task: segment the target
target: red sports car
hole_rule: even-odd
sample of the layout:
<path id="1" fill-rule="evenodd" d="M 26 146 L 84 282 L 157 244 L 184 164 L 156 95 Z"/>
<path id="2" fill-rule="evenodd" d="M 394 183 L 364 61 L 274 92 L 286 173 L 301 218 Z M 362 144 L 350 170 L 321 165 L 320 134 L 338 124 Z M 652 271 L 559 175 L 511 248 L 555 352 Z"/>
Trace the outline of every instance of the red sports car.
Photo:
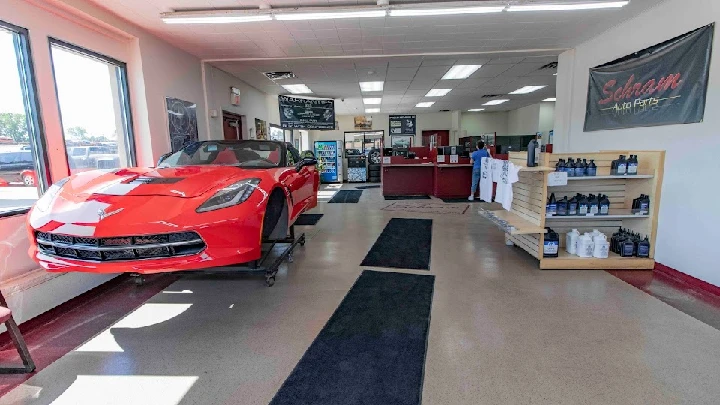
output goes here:
<path id="1" fill-rule="evenodd" d="M 319 181 L 315 159 L 301 157 L 290 144 L 280 142 L 243 140 L 196 142 L 162 159 L 156 168 L 129 168 L 83 172 L 58 181 L 38 200 L 28 216 L 28 228 L 32 243 L 29 254 L 48 271 L 110 273 L 127 272 L 145 274 L 197 269 L 251 262 L 261 257 L 262 240 L 285 238 L 290 227 L 301 213 L 316 206 Z"/>

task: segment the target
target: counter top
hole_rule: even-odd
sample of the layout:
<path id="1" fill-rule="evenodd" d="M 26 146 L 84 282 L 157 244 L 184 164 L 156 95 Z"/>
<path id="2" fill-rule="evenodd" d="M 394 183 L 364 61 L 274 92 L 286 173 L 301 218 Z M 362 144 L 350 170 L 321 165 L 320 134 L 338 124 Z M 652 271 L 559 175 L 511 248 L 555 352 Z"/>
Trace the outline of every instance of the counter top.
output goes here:
<path id="1" fill-rule="evenodd" d="M 432 163 L 426 163 L 422 164 L 384 164 L 383 167 L 432 167 L 435 165 Z"/>
<path id="2" fill-rule="evenodd" d="M 437 166 L 440 167 L 444 168 L 451 167 L 471 167 L 474 165 L 472 164 L 446 164 L 438 163 Z"/>

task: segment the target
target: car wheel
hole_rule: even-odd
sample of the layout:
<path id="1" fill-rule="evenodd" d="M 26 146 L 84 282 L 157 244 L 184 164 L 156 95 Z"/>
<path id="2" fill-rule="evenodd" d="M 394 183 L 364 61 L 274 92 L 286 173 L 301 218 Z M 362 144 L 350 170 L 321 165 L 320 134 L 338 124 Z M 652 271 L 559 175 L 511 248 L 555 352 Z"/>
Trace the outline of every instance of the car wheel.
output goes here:
<path id="1" fill-rule="evenodd" d="M 35 185 L 35 181 L 32 175 L 26 175 L 24 176 L 23 177 L 23 183 L 27 186 L 33 186 Z"/>

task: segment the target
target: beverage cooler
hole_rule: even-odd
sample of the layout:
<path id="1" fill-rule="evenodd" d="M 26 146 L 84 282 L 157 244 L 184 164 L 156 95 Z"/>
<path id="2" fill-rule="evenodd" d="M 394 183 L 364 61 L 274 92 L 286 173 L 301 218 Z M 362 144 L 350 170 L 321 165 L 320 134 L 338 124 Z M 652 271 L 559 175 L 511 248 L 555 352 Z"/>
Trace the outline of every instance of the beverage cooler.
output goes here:
<path id="1" fill-rule="evenodd" d="M 326 183 L 343 182 L 343 169 L 342 146 L 342 141 L 315 141 L 314 146 L 315 154 L 320 163 L 321 170 L 320 179 L 322 183 Z"/>

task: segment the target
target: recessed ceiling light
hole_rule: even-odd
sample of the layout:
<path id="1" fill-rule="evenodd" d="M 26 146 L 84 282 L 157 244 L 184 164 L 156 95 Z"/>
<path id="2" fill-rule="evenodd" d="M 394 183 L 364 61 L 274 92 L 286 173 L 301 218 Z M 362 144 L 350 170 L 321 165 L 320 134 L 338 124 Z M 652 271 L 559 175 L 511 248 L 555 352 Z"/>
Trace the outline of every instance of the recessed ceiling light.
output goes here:
<path id="1" fill-rule="evenodd" d="M 380 112 L 380 108 L 366 108 L 365 111 L 365 113 L 378 113 Z"/>
<path id="2" fill-rule="evenodd" d="M 235 23 L 266 21 L 272 21 L 272 16 L 268 14 L 264 15 L 230 15 L 219 13 L 215 14 L 199 15 L 195 16 L 186 14 L 178 14 L 177 16 L 169 15 L 162 17 L 162 21 L 167 24 L 212 24 Z"/>
<path id="3" fill-rule="evenodd" d="M 406 9 L 401 8 L 395 9 L 391 9 L 389 13 L 390 17 L 403 16 L 426 16 L 441 15 L 464 14 L 500 13 L 506 8 L 503 6 L 497 6 L 495 7 L 468 7 L 446 8 L 428 8 Z"/>
<path id="4" fill-rule="evenodd" d="M 587 3 L 565 4 L 542 4 L 518 6 L 509 6 L 507 11 L 511 12 L 520 11 L 556 11 L 579 10 L 604 9 L 607 8 L 620 8 L 630 3 L 627 1 L 616 1 L 614 2 L 601 2 Z"/>
<path id="5" fill-rule="evenodd" d="M 492 100 L 482 104 L 486 106 L 499 105 L 504 103 L 511 100 L 508 99 L 499 99 L 495 100 Z"/>
<path id="6" fill-rule="evenodd" d="M 382 98 L 378 98 L 380 97 L 376 98 L 363 98 L 363 100 L 364 104 L 373 105 L 381 104 L 382 100 Z"/>
<path id="7" fill-rule="evenodd" d="M 304 84 L 290 84 L 288 85 L 282 85 L 283 88 L 289 92 L 293 94 L 308 94 L 313 92 Z"/>
<path id="8" fill-rule="evenodd" d="M 556 76 L 559 74 L 557 73 L 552 74 L 555 76 Z"/>
<path id="9" fill-rule="evenodd" d="M 415 105 L 417 106 L 414 107 L 425 108 L 430 107 L 435 103 L 433 102 L 421 102 Z"/>
<path id="10" fill-rule="evenodd" d="M 556 102 L 556 98 L 554 97 L 550 97 L 552 98 L 547 98 L 542 101 L 546 102 Z"/>
<path id="11" fill-rule="evenodd" d="M 512 95 L 521 94 L 527 94 L 541 89 L 547 87 L 545 86 L 525 86 L 521 88 L 510 93 L 508 93 Z"/>
<path id="12" fill-rule="evenodd" d="M 443 80 L 466 79 L 479 69 L 483 65 L 455 65 L 440 79 Z"/>
<path id="13" fill-rule="evenodd" d="M 446 95 L 453 89 L 432 89 L 424 96 L 429 97 L 441 97 Z"/>
<path id="14" fill-rule="evenodd" d="M 384 82 L 382 81 L 373 81 L 371 82 L 360 82 L 359 85 L 361 89 L 362 92 L 383 91 Z"/>
<path id="15" fill-rule="evenodd" d="M 470 109 L 467 111 L 472 112 L 476 112 L 483 111 L 486 109 L 482 108 L 477 108 L 473 109 Z"/>
<path id="16" fill-rule="evenodd" d="M 366 11 L 348 11 L 328 12 L 306 13 L 301 12 L 293 13 L 275 14 L 275 19 L 282 21 L 311 20 L 328 19 L 357 18 L 361 18 L 386 17 L 386 10 L 368 10 Z"/>

